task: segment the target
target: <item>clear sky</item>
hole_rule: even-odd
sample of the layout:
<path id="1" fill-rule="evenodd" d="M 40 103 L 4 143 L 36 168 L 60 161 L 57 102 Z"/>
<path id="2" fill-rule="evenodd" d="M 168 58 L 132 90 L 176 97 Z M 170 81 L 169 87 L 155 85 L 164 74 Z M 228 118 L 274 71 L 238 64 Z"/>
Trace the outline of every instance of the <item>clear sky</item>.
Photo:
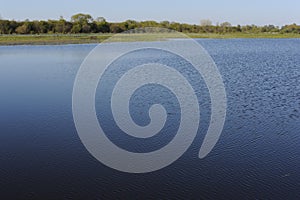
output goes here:
<path id="1" fill-rule="evenodd" d="M 261 25 L 268 24 L 280 25 L 295 23 L 300 24 L 300 0 L 204 0 L 114 0 L 109 0 L 105 1 L 101 0 L 0 0 L 0 14 L 2 18 L 19 20 L 30 19 L 57 19 L 61 16 L 68 20 L 73 14 L 80 13 L 86 13 L 90 14 L 95 18 L 101 16 L 110 21 L 123 21 L 130 19 L 139 21 L 148 20 L 165 21 L 163 20 L 182 22 L 194 24 L 199 24 L 201 19 L 211 19 L 214 23 L 228 21 L 235 25 L 253 24 Z"/>

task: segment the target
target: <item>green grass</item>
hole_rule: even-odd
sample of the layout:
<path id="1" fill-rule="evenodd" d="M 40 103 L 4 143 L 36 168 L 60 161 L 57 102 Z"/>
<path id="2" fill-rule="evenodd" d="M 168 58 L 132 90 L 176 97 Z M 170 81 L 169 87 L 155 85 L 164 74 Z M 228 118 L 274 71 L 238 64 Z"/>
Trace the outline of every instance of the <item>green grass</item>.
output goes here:
<path id="1" fill-rule="evenodd" d="M 51 34 L 47 34 L 43 35 L 0 35 L 0 45 L 35 45 L 56 44 L 73 44 L 94 43 L 98 43 L 103 41 L 113 35 L 111 34 L 68 34 L 64 35 L 64 34 L 59 35 Z"/>
<path id="2" fill-rule="evenodd" d="M 206 33 L 208 34 L 202 33 L 188 33 L 187 35 L 192 38 L 209 38 L 224 39 L 243 38 L 300 38 L 300 34 L 287 33 L 283 34 L 279 33 L 227 33 L 223 34 L 213 33 Z"/>
<path id="3" fill-rule="evenodd" d="M 115 37 L 111 38 L 114 34 L 55 34 L 33 35 L 0 35 L 0 45 L 34 45 L 57 44 L 74 44 L 95 43 L 99 43 L 104 41 L 109 38 L 110 38 L 108 41 L 115 42 L 121 42 L 144 41 L 152 41 L 159 40 L 162 38 L 177 38 L 181 35 L 166 33 L 161 33 L 139 34 L 135 33 L 133 34 L 122 34 Z M 300 34 L 296 34 L 288 33 L 290 34 L 270 33 L 228 33 L 224 34 L 204 33 L 187 33 L 186 36 L 193 38 L 214 38 L 219 39 L 242 38 L 300 38 Z"/>

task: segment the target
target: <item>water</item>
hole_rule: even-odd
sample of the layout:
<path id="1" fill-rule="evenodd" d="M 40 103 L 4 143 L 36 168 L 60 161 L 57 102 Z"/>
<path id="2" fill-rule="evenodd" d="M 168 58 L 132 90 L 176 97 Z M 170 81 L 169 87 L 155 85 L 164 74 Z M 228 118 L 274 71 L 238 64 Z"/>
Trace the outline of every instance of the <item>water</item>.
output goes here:
<path id="1" fill-rule="evenodd" d="M 199 149 L 208 125 L 210 108 L 207 88 L 201 79 L 197 79 L 186 63 L 180 63 L 187 69 L 182 69 L 198 88 L 197 95 L 200 100 L 201 124 L 198 134 L 192 145 L 182 157 L 171 165 L 161 170 L 145 174 L 128 174 L 111 169 L 100 163 L 88 153 L 78 137 L 73 120 L 72 111 L 72 90 L 77 71 L 84 58 L 96 45 L 30 46 L 0 46 L 0 196 L 4 199 L 125 199 L 158 198 L 199 199 L 300 199 L 300 193 L 300 109 L 300 39 L 240 39 L 224 40 L 204 39 L 198 41 L 205 47 L 215 61 L 223 78 L 228 98 L 227 116 L 223 132 L 219 141 L 211 153 L 204 159 L 198 159 Z M 102 125 L 113 134 L 108 137 L 123 148 L 135 152 L 150 152 L 163 146 L 171 140 L 178 121 L 178 103 L 172 94 L 164 88 L 149 85 L 138 91 L 132 98 L 132 117 L 138 125 L 146 125 L 149 121 L 147 114 L 148 106 L 162 100 L 170 117 L 165 132 L 147 141 L 135 140 L 119 133 L 117 127 L 111 120 L 101 121 Z M 162 60 L 172 66 L 181 62 L 170 55 L 164 55 L 154 52 L 141 52 L 118 61 L 126 67 L 135 62 L 146 59 Z M 109 111 L 104 110 L 107 98 L 100 95 L 100 87 L 95 99 L 98 119 L 109 115 Z M 103 83 L 109 84 L 114 78 L 116 70 L 112 67 Z"/>

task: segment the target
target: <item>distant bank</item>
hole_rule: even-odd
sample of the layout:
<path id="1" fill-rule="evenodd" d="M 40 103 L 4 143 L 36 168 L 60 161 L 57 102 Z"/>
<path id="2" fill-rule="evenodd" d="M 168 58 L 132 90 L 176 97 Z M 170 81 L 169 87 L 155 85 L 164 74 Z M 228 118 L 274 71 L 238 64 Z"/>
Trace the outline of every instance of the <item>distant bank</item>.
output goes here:
<path id="1" fill-rule="evenodd" d="M 115 34 L 109 33 L 104 34 L 100 33 L 101 34 L 47 34 L 35 35 L 37 34 L 31 35 L 0 35 L 0 45 L 49 45 L 70 44 L 81 44 L 96 43 L 100 43 L 114 35 Z M 186 35 L 192 38 L 203 38 L 222 39 L 245 38 L 300 38 L 300 34 L 290 33 L 227 33 L 223 34 L 213 33 L 187 33 Z M 143 36 L 143 34 L 137 34 L 136 41 L 152 41 L 154 37 Z M 126 38 L 120 38 L 119 42 L 127 42 Z"/>
<path id="2" fill-rule="evenodd" d="M 62 17 L 57 20 L 50 19 L 48 20 L 39 20 L 29 21 L 31 20 L 20 21 L 0 19 L 0 45 L 15 45 L 28 44 L 32 45 L 39 44 L 70 44 L 93 43 L 98 43 L 103 41 L 116 33 L 120 33 L 135 29 L 141 29 L 149 27 L 163 28 L 167 30 L 172 30 L 184 33 L 193 38 L 279 38 L 300 38 L 300 25 L 294 24 L 285 25 L 281 27 L 272 25 L 258 26 L 253 24 L 251 25 L 233 25 L 229 22 L 218 23 L 214 25 L 212 23 L 209 19 L 201 20 L 199 24 L 190 24 L 165 21 L 158 22 L 154 21 L 141 21 L 127 20 L 123 22 L 108 22 L 102 17 L 93 18 L 92 15 L 80 13 L 72 16 L 69 21 Z M 154 39 L 151 37 L 145 37 L 138 35 L 138 40 L 144 41 Z"/>

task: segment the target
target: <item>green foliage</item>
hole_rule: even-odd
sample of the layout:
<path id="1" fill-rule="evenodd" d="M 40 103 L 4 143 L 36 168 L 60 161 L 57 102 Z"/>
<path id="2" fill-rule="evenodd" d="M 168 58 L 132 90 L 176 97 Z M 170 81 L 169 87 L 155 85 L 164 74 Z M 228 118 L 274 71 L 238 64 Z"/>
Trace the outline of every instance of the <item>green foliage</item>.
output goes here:
<path id="1" fill-rule="evenodd" d="M 286 25 L 281 28 L 273 25 L 258 26 L 254 25 L 239 26 L 241 25 L 233 26 L 229 22 L 225 22 L 213 26 L 211 20 L 207 19 L 201 20 L 199 25 L 165 21 L 160 22 L 152 21 L 143 21 L 139 22 L 132 20 L 128 20 L 124 22 L 114 23 L 109 23 L 102 17 L 98 17 L 94 20 L 91 15 L 80 13 L 71 17 L 71 21 L 67 21 L 62 16 L 59 20 L 37 21 L 31 21 L 27 20 L 19 22 L 12 20 L 6 20 L 0 19 L 0 34 L 65 34 L 76 33 L 74 34 L 83 33 L 118 33 L 136 28 L 151 27 L 157 27 L 166 28 L 186 33 L 205 34 L 227 34 L 240 33 L 251 34 L 270 33 L 293 34 L 300 34 L 300 26 L 296 24 Z"/>
<path id="2" fill-rule="evenodd" d="M 282 33 L 293 33 L 300 34 L 300 26 L 295 24 L 291 24 L 293 25 L 289 25 L 283 26 L 281 30 L 279 31 Z"/>
<path id="3" fill-rule="evenodd" d="M 92 19 L 91 15 L 87 14 L 78 13 L 80 14 L 73 15 L 71 18 L 71 22 L 82 24 L 87 24 L 92 21 Z"/>

